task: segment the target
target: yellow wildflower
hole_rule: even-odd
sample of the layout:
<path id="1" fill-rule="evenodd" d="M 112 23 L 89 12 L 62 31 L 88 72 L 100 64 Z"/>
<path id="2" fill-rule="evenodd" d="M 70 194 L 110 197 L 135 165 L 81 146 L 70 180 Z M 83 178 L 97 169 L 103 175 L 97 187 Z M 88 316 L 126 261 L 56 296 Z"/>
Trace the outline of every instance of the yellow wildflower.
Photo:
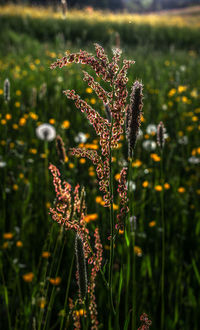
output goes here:
<path id="1" fill-rule="evenodd" d="M 94 175 L 95 177 L 95 172 L 93 171 L 89 171 L 89 175 L 93 177 Z"/>
<path id="2" fill-rule="evenodd" d="M 21 102 L 16 101 L 15 103 L 15 107 L 19 108 L 21 104 L 19 103 Z"/>
<path id="3" fill-rule="evenodd" d="M 33 154 L 37 154 L 37 149 L 34 148 L 30 148 L 29 151 L 29 153 Z"/>
<path id="4" fill-rule="evenodd" d="M 58 277 L 54 278 L 50 278 L 49 281 L 51 284 L 56 286 L 60 284 L 61 280 L 61 277 Z"/>
<path id="5" fill-rule="evenodd" d="M 43 251 L 42 253 L 42 257 L 47 259 L 48 258 L 51 256 L 51 253 L 47 251 Z"/>
<path id="6" fill-rule="evenodd" d="M 33 112 L 30 112 L 29 115 L 33 120 L 38 120 L 38 115 Z"/>
<path id="7" fill-rule="evenodd" d="M 187 86 L 183 86 L 181 85 L 179 86 L 178 87 L 178 92 L 181 93 L 187 90 Z"/>
<path id="8" fill-rule="evenodd" d="M 86 163 L 86 159 L 84 158 L 80 158 L 79 162 L 81 163 L 79 164 L 85 164 Z"/>
<path id="9" fill-rule="evenodd" d="M 17 90 L 16 93 L 17 96 L 21 96 L 22 92 L 19 90 Z"/>
<path id="10" fill-rule="evenodd" d="M 67 120 L 66 120 L 62 122 L 62 126 L 60 126 L 64 129 L 68 129 L 70 126 L 70 122 Z"/>
<path id="11" fill-rule="evenodd" d="M 137 159 L 132 163 L 132 167 L 140 167 L 142 164 L 143 163 L 139 160 Z"/>
<path id="12" fill-rule="evenodd" d="M 22 276 L 24 281 L 27 282 L 32 282 L 33 278 L 34 278 L 34 274 L 31 272 L 29 273 L 27 273 Z"/>
<path id="13" fill-rule="evenodd" d="M 175 94 L 176 94 L 176 89 L 174 88 L 172 89 L 168 92 L 168 96 L 171 97 Z"/>
<path id="14" fill-rule="evenodd" d="M 179 193 L 183 193 L 187 190 L 183 187 L 179 187 L 178 190 Z"/>
<path id="15" fill-rule="evenodd" d="M 13 188 L 14 191 L 17 191 L 18 189 L 18 185 L 16 184 L 14 184 L 12 188 Z"/>
<path id="16" fill-rule="evenodd" d="M 7 241 L 3 243 L 2 247 L 3 249 L 7 249 L 9 245 L 9 243 Z"/>
<path id="17" fill-rule="evenodd" d="M 69 163 L 69 168 L 73 169 L 75 165 L 73 163 Z"/>
<path id="18" fill-rule="evenodd" d="M 98 203 L 98 204 L 102 202 L 102 197 L 101 196 L 97 196 L 95 199 L 96 203 Z"/>
<path id="19" fill-rule="evenodd" d="M 19 247 L 23 247 L 23 245 L 22 240 L 21 242 L 20 240 L 16 242 L 16 246 Z"/>
<path id="20" fill-rule="evenodd" d="M 4 239 L 11 240 L 13 238 L 13 234 L 10 232 L 6 233 L 4 233 L 3 236 Z"/>
<path id="21" fill-rule="evenodd" d="M 125 234 L 124 233 L 124 230 L 119 229 L 118 233 L 121 235 Z"/>
<path id="22" fill-rule="evenodd" d="M 197 116 L 193 116 L 192 119 L 193 122 L 197 122 L 198 121 L 198 117 Z"/>
<path id="23" fill-rule="evenodd" d="M 26 123 L 26 119 L 23 117 L 19 119 L 19 124 L 20 126 L 24 126 Z"/>
<path id="24" fill-rule="evenodd" d="M 90 101 L 93 106 L 96 102 L 96 99 L 95 98 L 91 98 Z"/>
<path id="25" fill-rule="evenodd" d="M 92 92 L 92 88 L 88 87 L 87 89 L 86 87 L 86 93 L 91 94 Z"/>
<path id="26" fill-rule="evenodd" d="M 8 113 L 5 115 L 6 120 L 10 120 L 12 117 L 12 115 Z"/>
<path id="27" fill-rule="evenodd" d="M 98 214 L 96 213 L 92 214 L 87 214 L 89 215 L 85 216 L 84 221 L 85 219 L 85 222 L 89 223 L 90 221 L 94 221 L 98 218 Z"/>
<path id="28" fill-rule="evenodd" d="M 156 221 L 153 221 L 149 222 L 149 227 L 154 227 L 156 225 Z"/>
<path id="29" fill-rule="evenodd" d="M 36 59 L 35 62 L 36 65 L 40 64 L 40 59 Z"/>
<path id="30" fill-rule="evenodd" d="M 148 187 L 149 183 L 148 181 L 144 181 L 142 184 L 142 185 L 144 188 Z"/>
<path id="31" fill-rule="evenodd" d="M 115 176 L 115 180 L 117 180 L 117 182 L 120 178 L 120 173 L 117 173 Z"/>
<path id="32" fill-rule="evenodd" d="M 166 190 L 170 189 L 170 187 L 169 183 L 165 183 L 164 186 L 164 187 Z"/>
<path id="33" fill-rule="evenodd" d="M 113 210 L 118 210 L 119 208 L 119 206 L 114 203 L 113 204 Z"/>
<path id="34" fill-rule="evenodd" d="M 54 118 L 50 118 L 52 119 L 49 119 L 49 123 L 52 125 L 56 124 L 55 123 L 55 119 Z"/>
<path id="35" fill-rule="evenodd" d="M 18 124 L 15 123 L 12 125 L 13 129 L 17 130 L 19 128 Z"/>
<path id="36" fill-rule="evenodd" d="M 5 119 L 1 119 L 1 123 L 2 125 L 6 125 L 7 121 Z"/>
<path id="37" fill-rule="evenodd" d="M 160 156 L 156 155 L 158 154 L 153 153 L 149 156 L 156 162 L 159 162 L 161 160 Z"/>
<path id="38" fill-rule="evenodd" d="M 4 93 L 3 89 L 0 89 L 0 95 L 3 95 Z"/>
<path id="39" fill-rule="evenodd" d="M 44 309 L 46 304 L 46 301 L 44 297 L 40 299 L 39 302 L 39 307 L 42 309 Z"/>
<path id="40" fill-rule="evenodd" d="M 142 249 L 138 246 L 134 246 L 134 251 L 137 256 L 141 257 L 142 255 Z"/>
<path id="41" fill-rule="evenodd" d="M 157 191 L 162 191 L 162 186 L 161 185 L 157 185 L 153 188 Z"/>
<path id="42" fill-rule="evenodd" d="M 50 202 L 46 202 L 46 208 L 50 208 L 51 207 L 51 203 Z"/>

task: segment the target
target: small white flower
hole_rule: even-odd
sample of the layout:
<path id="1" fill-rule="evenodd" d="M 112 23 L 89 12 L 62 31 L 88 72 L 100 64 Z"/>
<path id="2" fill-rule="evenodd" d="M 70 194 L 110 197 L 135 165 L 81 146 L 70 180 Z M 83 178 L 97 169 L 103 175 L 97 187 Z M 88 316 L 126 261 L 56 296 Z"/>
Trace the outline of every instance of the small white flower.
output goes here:
<path id="1" fill-rule="evenodd" d="M 39 139 L 43 140 L 50 141 L 54 140 L 56 136 L 56 132 L 55 128 L 51 125 L 47 123 L 39 125 L 36 129 L 36 134 Z"/>
<path id="2" fill-rule="evenodd" d="M 5 167 L 7 163 L 3 161 L 0 161 L 0 168 L 4 168 Z"/>
<path id="3" fill-rule="evenodd" d="M 57 79 L 58 82 L 61 83 L 63 82 L 63 77 L 61 76 L 60 75 Z"/>
<path id="4" fill-rule="evenodd" d="M 154 141 L 149 140 L 145 140 L 142 144 L 143 148 L 148 151 L 151 151 L 156 149 L 156 142 Z"/>
<path id="5" fill-rule="evenodd" d="M 185 145 L 188 144 L 188 137 L 186 136 L 181 137 L 179 140 L 178 138 L 178 143 L 181 144 Z"/>
<path id="6" fill-rule="evenodd" d="M 162 105 L 162 110 L 165 111 L 167 111 L 167 105 L 165 104 Z"/>
<path id="7" fill-rule="evenodd" d="M 188 160 L 189 163 L 194 164 L 199 164 L 200 162 L 200 158 L 194 157 L 196 156 L 191 156 Z"/>
<path id="8" fill-rule="evenodd" d="M 157 131 L 157 126 L 153 124 L 149 124 L 146 129 L 147 134 L 150 134 L 158 132 Z"/>
<path id="9" fill-rule="evenodd" d="M 139 127 L 138 136 L 137 134 L 137 139 L 139 139 L 143 137 L 143 132 Z"/>
<path id="10" fill-rule="evenodd" d="M 75 140 L 76 143 L 85 143 L 87 141 L 87 137 L 85 133 L 81 132 L 79 132 L 77 136 L 76 136 L 74 140 Z"/>
<path id="11" fill-rule="evenodd" d="M 144 174 L 148 174 L 149 172 L 148 168 L 147 170 L 146 168 L 144 171 Z"/>
<path id="12" fill-rule="evenodd" d="M 181 65 L 180 67 L 180 71 L 185 72 L 186 68 L 186 66 L 185 65 Z"/>
<path id="13" fill-rule="evenodd" d="M 131 181 L 130 180 L 128 184 L 128 182 L 126 183 L 127 189 L 129 185 L 129 189 L 131 191 L 129 192 L 134 191 L 136 190 L 136 186 L 135 182 Z"/>

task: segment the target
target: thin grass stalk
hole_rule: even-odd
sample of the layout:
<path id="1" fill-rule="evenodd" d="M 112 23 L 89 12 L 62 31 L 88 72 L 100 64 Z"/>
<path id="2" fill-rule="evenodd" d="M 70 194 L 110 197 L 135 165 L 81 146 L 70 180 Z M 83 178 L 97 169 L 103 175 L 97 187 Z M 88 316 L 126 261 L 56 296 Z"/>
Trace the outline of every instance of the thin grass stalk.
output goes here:
<path id="1" fill-rule="evenodd" d="M 44 146 L 45 162 L 45 174 L 46 186 L 47 188 L 48 187 L 49 181 L 49 176 L 48 161 L 48 142 L 46 139 L 44 142 Z M 47 190 L 48 192 L 48 190 L 46 187 Z"/>
<path id="2" fill-rule="evenodd" d="M 162 232 L 162 261 L 161 280 L 161 330 L 165 329 L 164 328 L 165 318 L 165 290 L 164 292 L 165 284 L 165 230 L 164 211 L 164 200 L 163 173 L 163 149 L 161 149 L 161 160 L 160 164 L 162 188 L 161 195 L 161 214 Z"/>
<path id="3" fill-rule="evenodd" d="M 113 123 L 113 117 L 111 121 L 110 140 L 110 145 L 109 164 L 110 168 L 109 183 L 109 189 L 111 197 L 110 214 L 110 237 L 111 235 L 110 242 L 111 242 L 110 247 L 109 269 L 109 282 L 108 280 L 110 291 L 109 289 L 110 295 L 109 297 L 110 301 L 110 306 L 113 313 L 114 315 L 115 313 L 115 309 L 114 309 L 112 293 L 112 289 L 113 271 L 112 273 L 113 268 L 114 250 L 114 220 L 113 201 L 113 187 L 112 168 L 112 157 L 111 142 Z"/>
<path id="4" fill-rule="evenodd" d="M 4 296 L 6 308 L 7 315 L 8 321 L 8 329 L 11 330 L 12 330 L 11 321 L 11 319 L 9 309 L 9 303 L 8 292 L 7 288 L 5 284 L 5 281 L 2 268 L 2 265 L 0 265 L 0 266 L 2 281 L 4 289 Z"/>
<path id="5" fill-rule="evenodd" d="M 65 312 L 67 305 L 68 296 L 69 292 L 69 288 L 71 280 L 72 273 L 74 262 L 75 255 L 74 253 L 72 259 L 69 273 L 68 277 L 67 286 L 65 297 L 64 306 L 64 312 Z M 58 329 L 62 330 L 63 328 L 64 321 L 65 319 L 65 315 L 63 315 L 61 319 L 60 326 L 60 328 Z"/>
<path id="6" fill-rule="evenodd" d="M 131 239 L 130 250 L 130 254 L 132 257 L 132 308 L 131 329 L 134 330 L 136 329 L 136 261 L 134 247 L 135 249 L 135 228 L 133 210 L 133 191 L 130 190 L 130 184 L 128 185 L 129 189 L 129 200 L 130 198 L 129 205 L 130 210 L 129 213 L 129 223 L 131 223 L 131 221 L 133 221 L 130 235 Z M 129 184 L 132 178 L 132 168 L 133 154 L 133 150 L 131 150 L 131 153 L 129 163 Z"/>
<path id="7" fill-rule="evenodd" d="M 39 325 L 38 329 L 40 329 L 43 316 L 44 312 L 44 309 L 40 309 L 39 318 Z M 54 227 L 52 224 L 51 229 L 49 233 L 49 239 L 48 250 L 47 248 L 48 252 L 50 250 L 51 242 L 51 236 L 53 232 L 53 227 Z M 47 265 L 48 265 L 46 262 L 46 266 L 44 274 L 44 281 L 45 281 L 47 273 L 47 267 L 48 269 Z M 42 258 L 41 256 L 40 259 L 38 269 L 38 273 L 39 271 L 40 265 Z M 47 243 L 47 240 L 44 245 L 45 247 Z M 47 296 L 47 293 L 48 289 L 47 289 L 46 294 Z"/>
<path id="8" fill-rule="evenodd" d="M 47 314 L 46 316 L 44 325 L 43 330 L 45 330 L 47 325 L 47 329 L 49 329 L 50 315 L 52 308 L 55 296 L 55 292 L 56 288 L 54 285 L 52 292 L 51 291 L 51 295 L 48 308 L 47 310 Z M 62 258 L 65 245 L 66 241 L 66 236 L 64 242 L 65 243 L 63 243 L 61 251 L 56 272 L 55 277 L 57 277 L 59 271 Z"/>
<path id="9" fill-rule="evenodd" d="M 126 279 L 126 287 L 125 306 L 125 317 L 128 313 L 129 299 L 129 290 L 130 272 L 130 266 L 131 262 L 130 257 L 131 256 L 130 249 L 130 240 L 127 244 L 128 249 L 127 250 L 127 260 Z M 131 208 L 130 203 L 131 205 L 130 187 L 130 183 L 132 175 L 132 159 L 130 156 L 129 160 L 128 171 L 128 186 L 129 204 L 129 212 L 126 218 L 126 225 L 125 230 L 127 231 L 127 235 L 129 239 L 131 231 L 130 228 L 130 224 Z M 129 246 L 128 244 L 129 242 Z"/>
<path id="10" fill-rule="evenodd" d="M 52 262 L 49 274 L 49 277 L 51 277 L 52 272 L 54 264 L 55 256 L 57 251 L 59 239 L 59 234 L 56 241 L 56 243 L 52 258 L 53 262 Z M 39 319 L 40 319 L 39 322 L 38 330 L 42 329 L 41 328 L 44 312 L 44 309 L 42 309 L 40 315 L 41 315 Z M 49 283 L 48 282 L 45 295 L 45 299 L 47 296 L 47 295 L 49 287 Z M 63 228 L 61 226 L 60 234 L 62 234 L 62 232 Z"/>

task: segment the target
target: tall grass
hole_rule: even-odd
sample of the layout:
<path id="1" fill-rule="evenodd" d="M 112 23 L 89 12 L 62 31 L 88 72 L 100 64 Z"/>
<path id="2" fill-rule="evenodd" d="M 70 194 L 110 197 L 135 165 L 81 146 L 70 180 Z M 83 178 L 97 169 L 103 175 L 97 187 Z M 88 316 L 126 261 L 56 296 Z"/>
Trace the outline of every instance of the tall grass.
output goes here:
<path id="1" fill-rule="evenodd" d="M 73 261 L 74 249 L 74 237 L 68 232 L 60 236 L 58 225 L 52 223 L 49 214 L 49 205 L 53 206 L 55 196 L 50 180 L 45 180 L 44 142 L 38 139 L 35 132 L 36 127 L 42 122 L 50 122 L 65 141 L 67 157 L 62 175 L 74 186 L 78 182 L 86 186 L 86 200 L 88 207 L 87 227 L 93 232 L 97 224 L 101 229 L 101 238 L 104 250 L 102 268 L 97 278 L 96 295 L 100 327 L 112 328 L 107 286 L 110 247 L 108 222 L 109 216 L 102 204 L 94 170 L 89 163 L 70 157 L 69 147 L 82 144 L 87 147 L 99 148 L 95 135 L 86 120 L 62 94 L 63 88 L 77 89 L 82 97 L 103 114 L 105 110 L 94 94 L 88 92 L 86 84 L 82 82 L 79 66 L 69 65 L 65 70 L 49 71 L 50 64 L 65 52 L 62 42 L 56 44 L 52 41 L 44 44 L 25 35 L 21 45 L 22 36 L 16 33 L 13 44 L 9 44 L 9 52 L 1 47 L 1 79 L 0 84 L 1 126 L 0 141 L 1 217 L 0 257 L 1 261 L 1 327 L 25 329 L 32 327 L 51 328 L 72 328 L 73 323 L 69 308 L 69 298 L 78 292 L 75 278 L 76 268 Z M 141 128 L 144 134 L 138 140 L 130 173 L 133 189 L 134 201 L 131 207 L 137 219 L 137 228 L 126 228 L 124 232 L 118 235 L 114 243 L 114 254 L 112 288 L 113 302 L 117 316 L 114 319 L 116 328 L 127 328 L 131 325 L 133 291 L 127 291 L 134 279 L 132 275 L 135 267 L 136 285 L 136 327 L 140 325 L 139 316 L 145 311 L 153 322 L 152 329 L 160 328 L 161 319 L 160 290 L 162 249 L 161 210 L 160 204 L 161 196 L 158 186 L 163 185 L 164 189 L 165 243 L 165 329 L 189 328 L 198 329 L 199 249 L 199 173 L 198 169 L 199 149 L 199 87 L 198 74 L 200 69 L 197 54 L 194 50 L 173 50 L 164 52 L 145 48 L 124 46 L 124 57 L 136 60 L 134 67 L 129 73 L 128 90 L 137 78 L 141 78 L 144 85 L 144 118 Z M 168 135 L 163 156 L 164 183 L 160 178 L 159 149 L 150 150 L 144 147 L 144 141 L 156 142 L 154 130 L 149 134 L 149 124 L 158 124 L 161 119 L 165 124 Z M 117 188 L 117 175 L 127 155 L 126 142 L 121 139 L 119 147 L 113 154 L 113 187 Z M 54 141 L 48 143 L 48 161 L 59 167 L 59 162 Z M 6 105 L 3 95 L 3 85 L 6 78 L 10 80 L 10 100 Z M 41 97 L 39 93 L 43 82 L 47 82 L 47 93 Z M 35 105 L 31 100 L 32 88 L 36 88 L 37 96 Z M 78 140 L 78 131 L 86 134 L 87 141 Z M 113 213 L 115 219 L 119 200 L 115 200 Z M 85 328 L 89 327 L 88 320 L 82 319 Z M 7 46 L 9 37 L 4 29 L 6 42 Z M 77 307 L 77 315 L 84 313 Z M 110 46 L 106 50 L 110 53 Z"/>

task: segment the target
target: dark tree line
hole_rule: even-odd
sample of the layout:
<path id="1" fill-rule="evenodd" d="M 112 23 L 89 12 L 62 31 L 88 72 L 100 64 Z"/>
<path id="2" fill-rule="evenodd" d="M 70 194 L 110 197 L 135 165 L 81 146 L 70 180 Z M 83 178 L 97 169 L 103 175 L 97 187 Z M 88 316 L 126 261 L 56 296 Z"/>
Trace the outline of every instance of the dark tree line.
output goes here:
<path id="1" fill-rule="evenodd" d="M 192 5 L 200 4 L 200 0 L 64 0 L 69 8 L 75 8 L 73 7 L 81 8 L 85 7 L 90 6 L 94 8 L 104 9 L 119 10 L 127 9 L 133 11 L 154 11 L 158 10 L 167 9 L 180 8 Z M 16 3 L 32 4 L 41 5 L 51 5 L 55 6 L 60 5 L 62 0 L 12 0 L 9 2 Z M 0 3 L 4 3 L 4 4 L 8 2 L 8 0 L 0 0 Z"/>

